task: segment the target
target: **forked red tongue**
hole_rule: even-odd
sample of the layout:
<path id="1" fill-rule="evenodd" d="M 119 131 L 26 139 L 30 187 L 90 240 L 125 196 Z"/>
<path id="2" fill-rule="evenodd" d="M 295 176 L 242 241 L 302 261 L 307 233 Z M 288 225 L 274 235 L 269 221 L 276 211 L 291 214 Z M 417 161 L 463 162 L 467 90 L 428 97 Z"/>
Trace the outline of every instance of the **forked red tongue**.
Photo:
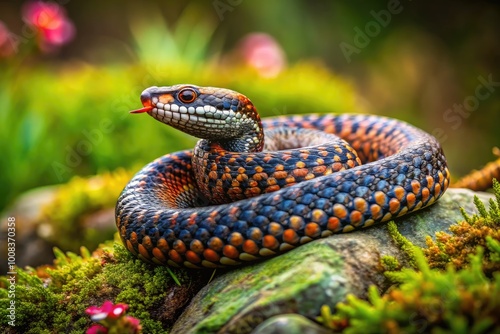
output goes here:
<path id="1" fill-rule="evenodd" d="M 151 111 L 154 107 L 152 106 L 145 106 L 145 107 L 138 109 L 130 111 L 130 113 L 142 113 Z"/>

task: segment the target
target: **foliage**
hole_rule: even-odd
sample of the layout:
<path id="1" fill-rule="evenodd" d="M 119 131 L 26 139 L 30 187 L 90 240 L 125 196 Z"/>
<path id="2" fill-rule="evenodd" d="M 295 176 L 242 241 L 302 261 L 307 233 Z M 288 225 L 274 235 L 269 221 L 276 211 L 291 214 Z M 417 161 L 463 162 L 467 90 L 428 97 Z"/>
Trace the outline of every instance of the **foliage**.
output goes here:
<path id="1" fill-rule="evenodd" d="M 12 333 L 40 333 L 81 332 L 90 327 L 91 321 L 84 312 L 89 306 L 102 304 L 106 300 L 113 300 L 118 303 L 124 303 L 130 306 L 130 315 L 140 319 L 143 330 L 147 333 L 160 333 L 165 331 L 163 325 L 152 316 L 161 305 L 167 302 L 167 291 L 174 283 L 165 267 L 153 267 L 135 258 L 119 243 L 116 241 L 107 243 L 91 255 L 84 247 L 80 256 L 70 252 L 64 253 L 55 249 L 56 261 L 53 267 L 17 269 L 16 298 L 16 326 L 10 329 Z M 2 277 L 0 283 L 0 304 L 1 328 L 8 328 L 7 307 L 10 301 L 7 295 L 8 282 Z M 185 286 L 188 280 L 187 276 L 179 276 Z"/>
<path id="2" fill-rule="evenodd" d="M 500 223 L 500 184 L 493 180 L 496 201 L 491 200 L 489 211 L 476 196 L 474 202 L 479 213 L 470 217 L 462 210 L 465 221 L 457 223 L 450 228 L 452 235 L 442 232 L 436 233 L 435 243 L 430 237 L 426 240 L 428 248 L 421 249 L 413 245 L 397 231 L 396 224 L 389 223 L 390 233 L 396 243 L 408 257 L 411 268 L 404 268 L 398 271 L 399 263 L 395 258 L 388 256 L 381 258 L 382 263 L 386 270 L 385 275 L 396 285 L 381 295 L 375 286 L 370 287 L 366 300 L 350 295 L 344 303 L 339 303 L 334 314 L 327 306 L 323 307 L 318 321 L 329 328 L 347 333 L 375 332 L 386 333 L 419 333 L 423 332 L 438 333 L 483 333 L 498 332 L 500 325 L 498 314 L 500 307 L 500 240 L 498 232 Z"/>
<path id="3" fill-rule="evenodd" d="M 491 199 L 489 203 L 489 209 L 488 211 L 476 195 L 474 202 L 480 214 L 469 217 L 462 208 L 462 214 L 464 217 L 464 221 L 450 227 L 451 234 L 444 232 L 436 233 L 436 242 L 427 236 L 427 249 L 424 249 L 424 253 L 431 267 L 443 269 L 451 262 L 456 269 L 461 269 L 465 267 L 469 264 L 469 256 L 475 252 L 475 247 L 482 246 L 485 250 L 483 261 L 483 269 L 487 276 L 491 276 L 494 272 L 500 271 L 500 263 L 497 258 L 498 254 L 495 250 L 499 248 L 500 242 L 500 184 L 497 180 L 493 179 L 493 188 L 496 196 L 496 200 Z"/>
<path id="4" fill-rule="evenodd" d="M 133 36 L 136 52 L 139 59 L 140 63 L 147 65 L 150 69 L 155 69 L 158 64 L 176 63 L 180 66 L 195 66 L 197 70 L 203 68 L 206 61 L 210 56 L 211 51 L 215 53 L 220 50 L 220 42 L 214 41 L 213 36 L 216 29 L 216 25 L 213 17 L 206 15 L 199 7 L 193 6 L 188 6 L 184 12 L 179 16 L 174 26 L 169 28 L 165 19 L 161 16 L 160 12 L 154 10 L 150 11 L 147 17 L 141 17 L 133 18 L 131 24 L 131 31 Z M 215 50 L 209 50 L 215 46 Z M 155 49 L 155 53 L 150 51 Z"/>
<path id="5" fill-rule="evenodd" d="M 389 233 L 397 247 L 399 247 L 407 257 L 409 262 L 410 266 L 415 268 L 417 266 L 416 261 L 415 246 L 397 230 L 397 225 L 392 221 L 388 223 L 388 227 Z M 389 256 L 384 257 L 382 261 L 388 271 L 390 268 L 394 268 L 398 266 L 397 260 L 394 258 L 390 259 L 392 258 Z"/>
<path id="6" fill-rule="evenodd" d="M 398 287 L 381 296 L 374 285 L 370 288 L 367 302 L 354 296 L 348 296 L 346 303 L 338 303 L 337 308 L 337 314 L 329 317 L 324 313 L 321 319 L 325 325 L 338 330 L 344 329 L 344 333 L 366 333 L 375 331 L 382 333 L 419 333 L 423 332 L 438 333 L 489 333 L 500 327 L 500 323 L 497 312 L 500 307 L 500 301 L 497 297 L 500 293 L 500 275 L 495 274 L 491 282 L 482 271 L 483 252 L 482 247 L 477 247 L 478 252 L 470 258 L 470 267 L 457 272 L 451 265 L 445 271 L 433 270 L 429 267 L 420 249 L 415 251 L 418 271 L 411 269 L 404 269 L 399 272 L 390 272 L 392 278 L 401 283 Z"/>

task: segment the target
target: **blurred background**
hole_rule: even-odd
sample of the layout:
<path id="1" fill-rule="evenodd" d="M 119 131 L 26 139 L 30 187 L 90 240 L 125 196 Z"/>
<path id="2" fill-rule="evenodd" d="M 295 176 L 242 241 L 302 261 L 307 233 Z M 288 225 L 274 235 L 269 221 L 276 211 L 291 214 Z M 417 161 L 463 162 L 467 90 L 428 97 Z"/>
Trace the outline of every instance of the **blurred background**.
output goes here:
<path id="1" fill-rule="evenodd" d="M 24 192 L 37 187 L 72 182 L 72 190 L 60 196 L 51 213 L 62 215 L 61 209 L 69 206 L 80 215 L 92 205 L 97 207 L 114 202 L 119 191 L 132 174 L 146 163 L 165 153 L 193 147 L 197 140 L 167 127 L 146 116 L 130 115 L 127 111 L 141 107 L 139 95 L 147 86 L 183 83 L 228 87 L 246 94 L 264 116 L 299 113 L 356 112 L 384 115 L 405 120 L 435 135 L 443 145 L 453 175 L 457 177 L 492 160 L 491 147 L 500 145 L 500 42 L 500 7 L 497 1 L 333 1 L 279 0 L 143 1 L 79 1 L 62 0 L 50 2 L 0 1 L 0 183 L 2 187 L 0 211 L 9 206 Z M 84 201 L 77 202 L 79 191 L 86 193 Z M 103 176 L 88 182 L 87 177 L 97 174 Z"/>

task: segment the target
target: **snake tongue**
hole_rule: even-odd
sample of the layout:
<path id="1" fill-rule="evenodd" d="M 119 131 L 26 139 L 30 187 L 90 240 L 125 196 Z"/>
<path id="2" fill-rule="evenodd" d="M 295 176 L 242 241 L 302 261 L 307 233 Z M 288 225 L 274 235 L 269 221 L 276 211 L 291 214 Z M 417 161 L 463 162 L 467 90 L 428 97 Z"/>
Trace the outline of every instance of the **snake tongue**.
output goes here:
<path id="1" fill-rule="evenodd" d="M 154 107 L 152 106 L 148 106 L 138 109 L 130 111 L 130 113 L 142 113 L 151 111 Z"/>

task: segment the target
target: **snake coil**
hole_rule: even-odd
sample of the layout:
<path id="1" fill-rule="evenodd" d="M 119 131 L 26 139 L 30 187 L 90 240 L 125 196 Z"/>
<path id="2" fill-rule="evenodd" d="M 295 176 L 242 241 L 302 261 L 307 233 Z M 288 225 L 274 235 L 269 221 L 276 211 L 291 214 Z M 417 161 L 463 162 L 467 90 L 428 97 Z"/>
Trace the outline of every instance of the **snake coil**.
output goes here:
<path id="1" fill-rule="evenodd" d="M 132 178 L 119 197 L 116 208 L 116 223 L 123 242 L 129 251 L 145 261 L 166 265 L 196 268 L 238 265 L 276 255 L 312 240 L 384 222 L 431 205 L 444 193 L 448 186 L 450 176 L 442 149 L 434 137 L 404 122 L 384 117 L 352 114 L 289 116 L 261 120 L 250 100 L 242 94 L 227 89 L 184 85 L 166 87 L 149 87 L 140 96 L 144 107 L 131 112 L 148 114 L 160 121 L 201 139 L 194 149 L 167 154 L 148 164 Z"/>

